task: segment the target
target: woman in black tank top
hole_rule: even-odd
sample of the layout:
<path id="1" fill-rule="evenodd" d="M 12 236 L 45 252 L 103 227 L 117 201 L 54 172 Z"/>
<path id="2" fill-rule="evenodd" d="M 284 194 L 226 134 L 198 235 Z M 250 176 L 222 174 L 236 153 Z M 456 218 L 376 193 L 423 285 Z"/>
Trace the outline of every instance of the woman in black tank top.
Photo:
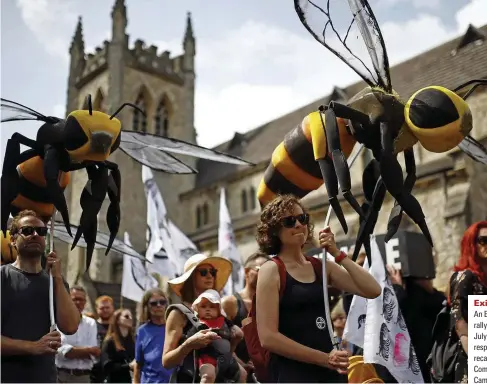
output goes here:
<path id="1" fill-rule="evenodd" d="M 286 271 L 286 278 L 281 299 L 279 298 L 280 278 L 277 262 L 266 262 L 260 269 L 256 297 L 257 328 L 262 346 L 271 352 L 270 370 L 275 382 L 347 382 L 348 352 L 334 350 L 326 322 L 326 314 L 324 306 L 324 295 L 320 277 L 316 275 L 313 266 L 305 257 L 302 252 L 304 244 L 312 239 L 313 229 L 308 215 L 297 198 L 291 195 L 277 197 L 263 209 L 257 231 L 257 240 L 262 251 L 270 255 L 276 255 L 284 264 Z M 320 232 L 320 245 L 335 257 L 336 263 L 327 261 L 328 282 L 334 287 L 360 296 L 373 299 L 381 294 L 380 286 L 368 272 L 348 258 L 337 249 L 332 232 L 327 229 Z"/>

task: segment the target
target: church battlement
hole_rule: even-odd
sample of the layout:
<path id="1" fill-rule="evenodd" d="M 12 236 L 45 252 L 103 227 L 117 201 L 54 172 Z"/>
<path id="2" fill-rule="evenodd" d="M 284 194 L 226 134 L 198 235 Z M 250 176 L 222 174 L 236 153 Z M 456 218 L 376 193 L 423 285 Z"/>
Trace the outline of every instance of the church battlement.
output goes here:
<path id="1" fill-rule="evenodd" d="M 158 54 L 159 47 L 153 45 L 147 46 L 143 40 L 137 39 L 134 44 L 133 48 L 129 50 L 130 54 L 130 64 L 133 66 L 166 78 L 181 85 L 184 81 L 184 68 L 182 59 L 184 55 L 171 58 L 171 52 L 166 50 Z"/>
<path id="2" fill-rule="evenodd" d="M 103 46 L 99 46 L 95 47 L 95 53 L 87 53 L 84 57 L 85 64 L 84 69 L 80 77 L 80 79 L 87 77 L 91 74 L 98 71 L 101 68 L 106 66 L 108 59 L 109 41 L 105 40 L 103 43 Z"/>

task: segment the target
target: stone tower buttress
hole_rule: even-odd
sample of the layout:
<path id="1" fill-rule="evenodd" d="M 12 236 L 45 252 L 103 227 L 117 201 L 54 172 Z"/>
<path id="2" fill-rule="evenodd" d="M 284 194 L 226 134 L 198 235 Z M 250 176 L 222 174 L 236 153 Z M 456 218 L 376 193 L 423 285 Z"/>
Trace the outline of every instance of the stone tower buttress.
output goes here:
<path id="1" fill-rule="evenodd" d="M 108 85 L 108 110 L 114 112 L 123 102 L 122 100 L 124 92 L 124 80 L 125 54 L 128 49 L 128 35 L 126 34 L 127 20 L 127 16 L 126 7 L 123 0 L 116 0 L 111 14 L 112 20 L 112 38 L 109 44 L 108 61 L 109 84 Z"/>
<path id="2" fill-rule="evenodd" d="M 194 122 L 195 92 L 195 81 L 196 77 L 195 70 L 196 42 L 194 35 L 191 17 L 191 13 L 188 11 L 187 16 L 186 28 L 183 43 L 184 54 L 183 55 L 183 67 L 185 83 L 186 103 L 185 107 L 187 116 L 187 126 L 188 132 L 191 132 L 194 137 L 194 143 L 196 143 L 196 132 Z"/>
<path id="3" fill-rule="evenodd" d="M 70 55 L 70 63 L 68 80 L 67 93 L 66 114 L 70 113 L 71 111 L 79 108 L 78 101 L 79 91 L 76 84 L 83 72 L 86 62 L 85 60 L 84 43 L 82 28 L 82 20 L 80 16 L 76 28 L 69 51 Z"/>

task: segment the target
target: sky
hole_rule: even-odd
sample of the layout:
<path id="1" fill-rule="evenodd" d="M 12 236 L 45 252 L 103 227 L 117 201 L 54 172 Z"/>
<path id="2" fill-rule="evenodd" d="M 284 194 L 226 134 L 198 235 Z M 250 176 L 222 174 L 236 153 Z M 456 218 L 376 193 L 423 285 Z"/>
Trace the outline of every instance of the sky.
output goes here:
<path id="1" fill-rule="evenodd" d="M 198 144 L 211 147 L 232 138 L 235 132 L 243 133 L 326 95 L 336 86 L 343 87 L 360 80 L 356 74 L 315 40 L 305 29 L 295 13 L 292 1 L 274 0 L 125 0 L 128 16 L 129 47 L 133 46 L 135 40 L 141 38 L 147 45 L 156 44 L 159 53 L 170 49 L 172 57 L 181 53 L 187 11 L 191 12 L 196 44 L 196 69 L 195 124 L 198 134 Z M 76 25 L 78 16 L 82 16 L 86 53 L 91 52 L 111 35 L 111 10 L 115 0 L 4 0 L 1 9 L 1 97 L 19 102 L 47 115 L 63 116 L 65 112 L 67 78 L 69 65 L 69 47 Z M 463 34 L 470 23 L 478 27 L 487 24 L 487 0 L 371 0 L 371 4 L 378 20 L 385 40 L 391 66 Z M 1 125 L 1 156 L 2 162 L 7 139 L 16 131 L 34 138 L 39 123 L 14 122 Z M 336 12 L 335 25 L 343 24 L 349 15 L 345 8 Z"/>

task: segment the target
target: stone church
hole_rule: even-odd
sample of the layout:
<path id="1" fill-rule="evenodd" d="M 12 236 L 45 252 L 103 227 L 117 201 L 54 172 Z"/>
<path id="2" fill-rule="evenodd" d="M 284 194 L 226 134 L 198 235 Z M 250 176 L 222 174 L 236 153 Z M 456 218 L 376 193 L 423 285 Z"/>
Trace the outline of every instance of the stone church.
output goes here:
<path id="1" fill-rule="evenodd" d="M 67 111 L 84 107 L 86 95 L 91 93 L 96 110 L 112 112 L 125 102 L 135 103 L 146 111 L 146 118 L 127 107 L 119 116 L 124 128 L 160 134 L 194 143 L 197 137 L 194 121 L 196 39 L 194 35 L 191 18 L 188 14 L 182 40 L 183 54 L 173 58 L 169 51 L 158 54 L 155 46 L 146 47 L 142 40 L 136 40 L 133 48 L 129 48 L 129 37 L 126 33 L 127 11 L 123 0 L 116 0 L 112 12 L 112 37 L 92 53 L 85 53 L 81 18 L 78 23 L 70 49 L 71 60 L 67 96 Z M 256 167 L 245 167 L 188 158 L 183 159 L 199 171 L 194 175 L 173 175 L 154 173 L 168 210 L 170 219 L 204 252 L 212 255 L 218 248 L 218 216 L 220 187 L 226 187 L 227 202 L 238 244 L 243 260 L 256 250 L 255 226 L 261 211 L 255 193 L 274 149 L 282 140 L 285 134 L 298 124 L 306 114 L 333 100 L 344 102 L 364 87 L 363 81 L 342 89 L 336 87 L 331 94 L 245 133 L 236 133 L 233 139 L 216 147 L 220 151 L 242 157 L 254 163 Z M 431 153 L 416 144 L 415 151 L 418 178 L 413 192 L 423 207 L 435 246 L 436 287 L 444 290 L 452 266 L 458 257 L 461 236 L 469 224 L 487 217 L 487 167 L 474 162 L 457 149 L 445 154 Z M 470 26 L 464 35 L 390 68 L 394 89 L 405 98 L 426 85 L 441 85 L 451 89 L 470 79 L 487 78 L 487 26 L 477 28 Z M 84 249 L 78 247 L 70 252 L 65 243 L 56 243 L 56 247 L 66 249 L 69 261 L 64 263 L 68 283 L 84 284 L 92 301 L 98 294 L 110 294 L 118 302 L 120 294 L 122 256 L 112 252 L 106 257 L 103 250 L 96 251 L 89 271 L 85 272 Z M 146 201 L 141 175 L 141 165 L 118 150 L 112 157 L 120 166 L 122 174 L 122 220 L 118 238 L 122 239 L 125 231 L 129 233 L 132 244 L 140 253 L 145 251 Z M 487 87 L 479 87 L 469 99 L 475 125 L 471 135 L 485 144 L 487 137 Z M 323 187 L 305 197 L 303 201 L 310 211 L 317 230 L 322 227 L 328 208 L 326 192 Z M 84 172 L 75 172 L 67 196 L 72 223 L 78 223 L 80 214 L 79 195 L 87 180 Z M 346 236 L 334 217 L 330 223 L 339 240 L 353 238 L 358 232 L 358 216 L 344 203 L 343 208 L 350 230 Z M 372 155 L 364 150 L 351 170 L 354 194 L 360 202 L 362 171 Z M 393 201 L 387 196 L 375 232 L 384 234 Z M 104 220 L 107 201 L 100 215 L 99 230 L 107 232 Z M 419 229 L 405 218 L 403 228 L 414 231 Z"/>

